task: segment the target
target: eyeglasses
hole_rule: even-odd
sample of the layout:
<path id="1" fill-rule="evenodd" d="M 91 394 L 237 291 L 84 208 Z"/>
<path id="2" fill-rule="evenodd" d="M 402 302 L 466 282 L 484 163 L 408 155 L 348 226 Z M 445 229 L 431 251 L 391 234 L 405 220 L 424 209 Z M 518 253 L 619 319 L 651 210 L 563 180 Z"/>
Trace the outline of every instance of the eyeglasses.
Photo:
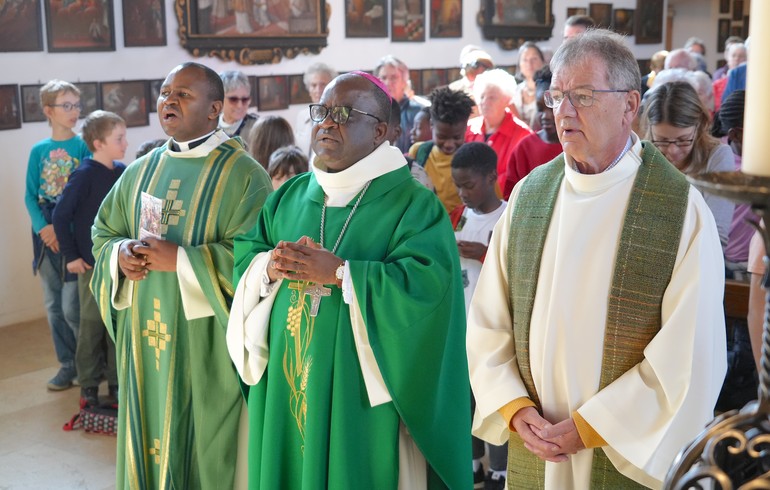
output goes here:
<path id="1" fill-rule="evenodd" d="M 594 93 L 626 93 L 631 91 L 629 90 L 609 89 L 605 90 L 584 88 L 579 88 L 567 91 L 555 90 L 546 90 L 544 93 L 544 101 L 546 106 L 555 110 L 567 97 L 574 108 L 583 107 L 592 107 L 595 98 Z"/>
<path id="2" fill-rule="evenodd" d="M 372 114 L 347 106 L 336 106 L 329 108 L 321 104 L 309 104 L 310 117 L 313 122 L 319 123 L 325 120 L 327 116 L 331 116 L 332 121 L 340 125 L 346 124 L 351 113 L 354 112 L 369 116 L 375 119 L 379 122 L 383 122 L 380 118 Z"/>
<path id="3" fill-rule="evenodd" d="M 693 131 L 692 137 L 687 139 L 665 140 L 657 140 L 653 139 L 651 142 L 659 149 L 664 149 L 668 148 L 672 144 L 679 148 L 686 148 L 692 146 L 695 139 Z"/>
<path id="4" fill-rule="evenodd" d="M 250 96 L 243 97 L 231 96 L 227 96 L 226 98 L 230 103 L 235 104 L 239 103 L 240 102 L 242 104 L 246 104 L 250 102 L 251 98 Z"/>
<path id="5" fill-rule="evenodd" d="M 80 103 L 76 103 L 64 102 L 66 103 L 58 104 L 51 104 L 51 107 L 61 107 L 66 112 L 70 112 L 74 109 L 78 111 L 82 110 L 82 106 Z"/>

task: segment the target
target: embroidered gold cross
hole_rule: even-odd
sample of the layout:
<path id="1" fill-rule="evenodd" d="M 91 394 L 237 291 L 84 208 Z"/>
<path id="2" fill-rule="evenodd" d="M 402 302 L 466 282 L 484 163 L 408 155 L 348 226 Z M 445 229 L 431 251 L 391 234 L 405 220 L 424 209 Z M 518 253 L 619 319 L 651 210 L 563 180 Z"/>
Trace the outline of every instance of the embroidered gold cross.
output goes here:
<path id="1" fill-rule="evenodd" d="M 159 466 L 161 457 L 160 452 L 160 443 L 159 439 L 153 439 L 153 447 L 149 449 L 149 454 L 154 457 L 154 463 Z"/>
<path id="2" fill-rule="evenodd" d="M 154 310 L 153 315 L 153 320 L 147 320 L 147 328 L 142 331 L 142 336 L 147 337 L 149 346 L 155 348 L 156 368 L 159 371 L 159 364 L 160 352 L 166 349 L 166 343 L 171 340 L 171 336 L 167 331 L 167 324 L 162 322 L 161 323 L 160 302 L 159 298 L 154 298 L 153 303 Z"/>
<path id="3" fill-rule="evenodd" d="M 183 204 L 183 200 L 176 200 L 181 181 L 180 179 L 174 179 L 171 182 L 163 203 L 161 219 L 162 231 L 164 235 L 167 232 L 168 226 L 178 225 L 180 218 L 186 216 L 186 210 L 182 209 Z"/>

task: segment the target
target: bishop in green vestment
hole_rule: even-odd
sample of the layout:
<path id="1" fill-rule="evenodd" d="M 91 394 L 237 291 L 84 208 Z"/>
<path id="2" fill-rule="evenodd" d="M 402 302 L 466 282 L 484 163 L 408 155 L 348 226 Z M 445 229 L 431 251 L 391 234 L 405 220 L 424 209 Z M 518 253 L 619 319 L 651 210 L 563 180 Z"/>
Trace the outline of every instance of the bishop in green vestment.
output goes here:
<path id="1" fill-rule="evenodd" d="M 255 228 L 235 242 L 236 276 L 241 276 L 234 300 L 227 335 L 229 351 L 248 389 L 249 429 L 249 488 L 332 489 L 471 488 L 469 386 L 464 342 L 465 334 L 464 303 L 458 255 L 449 220 L 437 197 L 412 178 L 402 154 L 385 141 L 390 103 L 387 94 L 370 78 L 356 72 L 337 77 L 326 89 L 319 105 L 312 105 L 314 169 L 289 181 L 268 199 Z"/>
<path id="2" fill-rule="evenodd" d="M 216 127 L 224 93 L 217 73 L 197 64 L 185 64 L 172 71 L 164 82 L 158 102 L 158 113 L 165 131 L 172 137 L 167 144 L 131 164 L 102 204 L 93 229 L 95 265 L 91 286 L 106 324 L 116 344 L 120 389 L 117 470 L 117 488 L 144 489 L 194 489 L 233 488 L 235 484 L 239 426 L 243 403 L 237 376 L 226 350 L 225 332 L 232 295 L 233 238 L 252 228 L 272 184 L 263 168 L 245 152 L 239 139 L 231 139 Z M 160 237 L 152 237 L 145 232 L 156 232 Z"/>

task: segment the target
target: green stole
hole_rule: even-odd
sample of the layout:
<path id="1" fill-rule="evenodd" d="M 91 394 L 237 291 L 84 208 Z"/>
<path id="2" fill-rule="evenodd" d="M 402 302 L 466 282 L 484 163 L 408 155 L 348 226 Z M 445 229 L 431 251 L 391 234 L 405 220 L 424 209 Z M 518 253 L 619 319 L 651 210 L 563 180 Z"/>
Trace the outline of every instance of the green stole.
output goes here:
<path id="1" fill-rule="evenodd" d="M 631 191 L 621 234 L 609 298 L 599 391 L 604 388 L 643 359 L 643 350 L 658 332 L 661 325 L 660 311 L 663 295 L 670 280 L 675 262 L 688 200 L 689 185 L 682 173 L 672 166 L 652 144 L 643 142 L 642 160 Z M 518 367 L 529 396 L 541 412 L 541 404 L 534 385 L 529 360 L 530 325 L 543 249 L 553 211 L 564 174 L 564 157 L 563 153 L 548 164 L 538 167 L 531 172 L 521 190 L 513 211 L 508 251 L 509 305 L 513 314 L 513 327 Z M 517 433 L 511 433 L 509 447 L 508 480 L 511 488 L 543 488 L 545 463 L 526 449 Z M 590 489 L 646 488 L 619 473 L 600 447 L 594 450 Z"/>

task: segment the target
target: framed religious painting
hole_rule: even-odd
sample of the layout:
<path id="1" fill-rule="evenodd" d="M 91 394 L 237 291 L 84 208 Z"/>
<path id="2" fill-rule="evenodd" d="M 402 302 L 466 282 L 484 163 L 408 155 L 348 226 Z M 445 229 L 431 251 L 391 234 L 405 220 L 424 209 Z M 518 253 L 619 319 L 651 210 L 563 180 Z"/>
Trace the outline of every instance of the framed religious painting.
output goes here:
<path id="1" fill-rule="evenodd" d="M 452 83 L 453 81 L 458 80 L 462 77 L 461 73 L 461 69 L 456 67 L 451 67 L 453 68 L 448 68 L 446 69 L 447 79 L 448 83 Z"/>
<path id="2" fill-rule="evenodd" d="M 651 59 L 637 59 L 637 63 L 641 74 L 643 76 L 649 73 L 651 69 L 650 64 Z"/>
<path id="3" fill-rule="evenodd" d="M 719 0 L 719 13 L 722 14 L 728 14 L 730 11 L 730 0 Z"/>
<path id="4" fill-rule="evenodd" d="M 392 42 L 425 42 L 425 9 L 424 0 L 394 0 L 391 17 L 391 38 Z"/>
<path id="5" fill-rule="evenodd" d="M 22 118 L 24 123 L 41 122 L 47 120 L 41 104 L 39 91 L 42 86 L 41 84 L 34 84 L 32 85 L 21 85 L 20 89 L 21 93 L 21 98 Z"/>
<path id="6" fill-rule="evenodd" d="M 328 29 L 327 22 L 331 7 L 323 0 L 304 0 L 300 1 L 274 0 L 257 2 L 241 1 L 174 0 L 177 19 L 180 27 L 178 32 L 181 45 L 194 56 L 215 56 L 226 61 L 235 61 L 243 65 L 273 63 L 278 63 L 284 58 L 294 58 L 299 54 L 317 54 L 327 45 Z"/>
<path id="7" fill-rule="evenodd" d="M 575 15 L 587 15 L 587 9 L 583 7 L 575 8 L 577 7 L 568 7 L 567 10 L 567 18 L 568 18 Z"/>
<path id="8" fill-rule="evenodd" d="M 124 0 L 122 3 L 123 17 L 124 47 L 167 46 L 166 32 L 165 4 L 164 0 Z"/>
<path id="9" fill-rule="evenodd" d="M 0 52 L 20 52 L 43 51 L 43 44 L 41 14 L 41 0 L 18 0 L 14 2 L 5 2 L 0 8 Z"/>
<path id="10" fill-rule="evenodd" d="M 634 15 L 634 31 L 636 44 L 657 44 L 662 43 L 663 28 L 664 20 L 664 0 L 637 0 L 637 6 Z"/>
<path id="11" fill-rule="evenodd" d="M 289 97 L 288 80 L 286 76 L 282 75 L 278 76 L 258 77 L 258 107 L 259 111 L 268 111 L 285 109 L 289 107 L 290 101 Z"/>
<path id="12" fill-rule="evenodd" d="M 258 76 L 249 75 L 248 78 L 250 86 L 250 96 L 251 98 L 250 102 L 249 107 L 257 107 L 258 99 Z"/>
<path id="13" fill-rule="evenodd" d="M 153 79 L 147 81 L 148 85 L 149 94 L 148 103 L 148 109 L 150 113 L 157 112 L 157 101 L 159 97 L 161 87 L 165 79 Z"/>
<path id="14" fill-rule="evenodd" d="M 495 40 L 502 49 L 509 50 L 517 49 L 520 45 L 527 41 L 535 41 L 551 39 L 554 23 L 554 17 L 552 13 L 552 0 L 481 0 L 481 8 L 477 18 L 482 30 L 482 34 L 485 39 Z"/>
<path id="15" fill-rule="evenodd" d="M 422 72 L 422 89 L 421 93 L 426 96 L 429 96 L 432 91 L 436 88 L 448 85 L 447 74 L 445 69 L 424 69 Z"/>
<path id="16" fill-rule="evenodd" d="M 734 0 L 733 6 L 732 17 L 732 21 L 740 21 L 743 19 L 744 1 L 742 0 Z"/>
<path id="17" fill-rule="evenodd" d="M 422 70 L 411 69 L 413 70 L 409 70 L 410 84 L 411 88 L 416 94 L 421 95 L 425 95 L 422 91 Z"/>
<path id="18" fill-rule="evenodd" d="M 79 52 L 102 51 L 115 51 L 113 0 L 98 0 L 66 2 L 58 0 L 44 0 L 45 6 L 48 52 Z"/>
<path id="19" fill-rule="evenodd" d="M 724 48 L 725 42 L 730 35 L 730 19 L 719 19 L 718 22 L 717 45 L 717 52 L 722 53 L 724 52 Z"/>
<path id="20" fill-rule="evenodd" d="M 742 35 L 741 37 L 746 40 L 749 36 L 749 18 L 750 16 L 746 15 L 748 16 L 744 16 L 743 21 L 743 25 Z"/>
<path id="21" fill-rule="evenodd" d="M 589 16 L 593 19 L 596 26 L 603 28 L 610 28 L 612 21 L 612 4 L 606 3 L 589 3 Z"/>
<path id="22" fill-rule="evenodd" d="M 82 107 L 79 118 L 84 118 L 93 111 L 101 108 L 101 100 L 98 83 L 96 82 L 75 82 L 76 87 L 80 90 L 80 102 Z"/>
<path id="23" fill-rule="evenodd" d="M 742 25 L 738 25 L 732 24 L 731 27 L 730 31 L 730 35 L 733 36 L 741 37 L 743 32 L 743 27 Z"/>
<path id="24" fill-rule="evenodd" d="M 17 129 L 21 127 L 21 110 L 18 92 L 20 88 L 15 84 L 8 84 L 6 85 L 0 85 L 0 130 Z"/>
<path id="25" fill-rule="evenodd" d="M 149 125 L 149 117 L 148 104 L 149 92 L 147 80 L 140 80 L 136 81 L 127 81 L 101 82 L 101 105 L 104 110 L 113 112 L 121 116 L 126 122 L 126 127 L 132 127 L 145 126 Z"/>
<path id="26" fill-rule="evenodd" d="M 463 0 L 447 0 L 438 2 L 434 1 L 429 2 L 430 8 L 430 36 L 433 38 L 458 38 L 462 37 L 462 12 Z"/>
<path id="27" fill-rule="evenodd" d="M 303 73 L 298 75 L 289 75 L 289 101 L 290 105 L 303 104 L 309 104 L 312 102 L 311 97 L 304 83 L 304 77 Z"/>
<path id="28" fill-rule="evenodd" d="M 349 38 L 364 37 L 371 38 L 384 37 L 388 37 L 388 6 L 389 2 L 386 0 L 345 0 L 345 37 Z"/>
<path id="29" fill-rule="evenodd" d="M 634 13 L 634 9 L 614 9 L 613 14 L 612 29 L 619 34 L 631 36 L 635 32 L 633 31 L 634 25 L 633 21 Z"/>

